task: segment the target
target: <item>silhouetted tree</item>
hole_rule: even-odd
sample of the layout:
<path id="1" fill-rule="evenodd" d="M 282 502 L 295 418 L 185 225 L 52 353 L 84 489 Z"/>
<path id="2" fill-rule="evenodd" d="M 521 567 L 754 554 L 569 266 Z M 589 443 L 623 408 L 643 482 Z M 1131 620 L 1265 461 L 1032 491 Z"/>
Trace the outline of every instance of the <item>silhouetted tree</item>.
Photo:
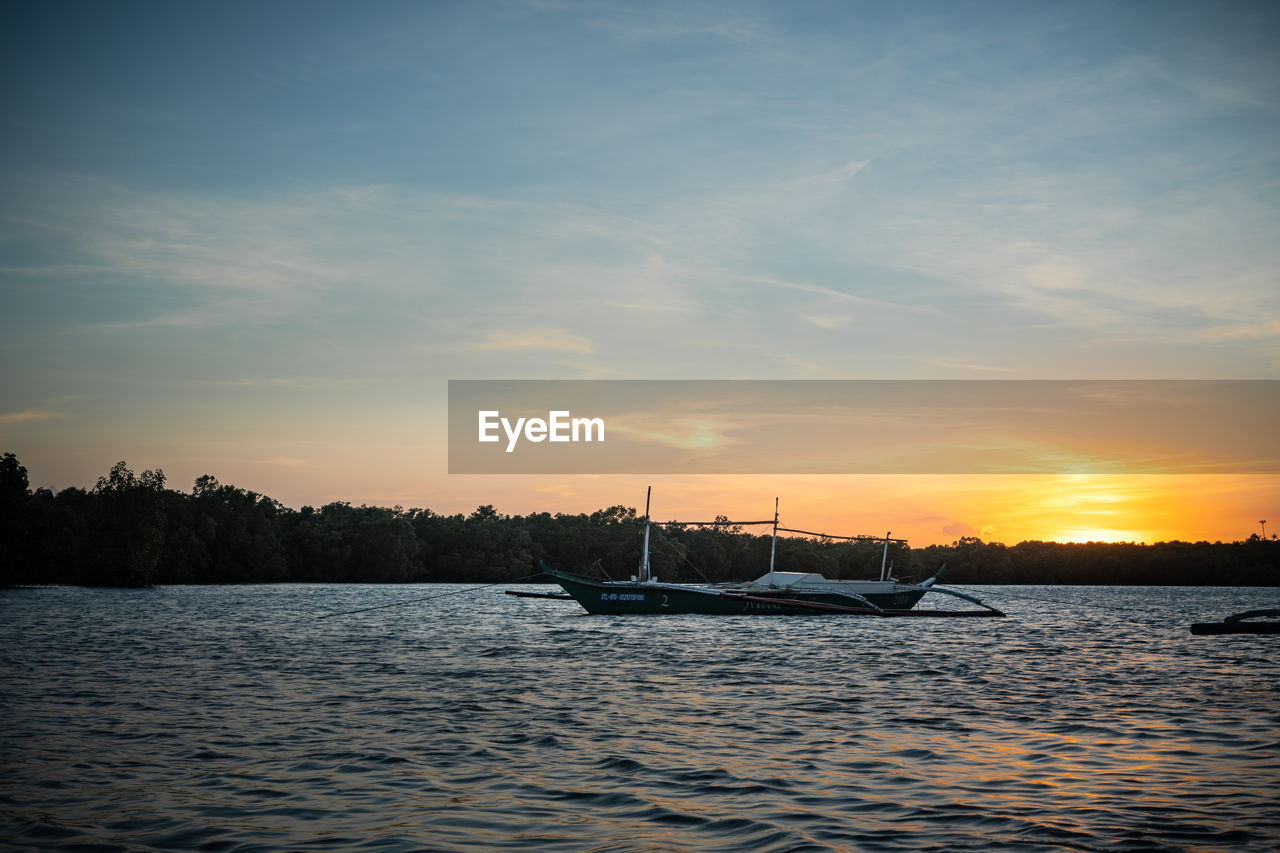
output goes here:
<path id="1" fill-rule="evenodd" d="M 28 492 L 28 472 L 19 462 L 13 453 L 5 453 L 0 460 L 0 585 L 9 585 L 26 581 L 26 573 L 33 557 L 30 498 Z"/>
<path id="2" fill-rule="evenodd" d="M 122 460 L 98 481 L 93 491 L 94 499 L 90 505 L 88 533 L 97 552 L 96 560 L 81 563 L 79 582 L 92 585 L 141 586 L 155 582 L 164 543 L 163 488 L 165 480 L 162 470 L 147 470 L 137 477 Z"/>

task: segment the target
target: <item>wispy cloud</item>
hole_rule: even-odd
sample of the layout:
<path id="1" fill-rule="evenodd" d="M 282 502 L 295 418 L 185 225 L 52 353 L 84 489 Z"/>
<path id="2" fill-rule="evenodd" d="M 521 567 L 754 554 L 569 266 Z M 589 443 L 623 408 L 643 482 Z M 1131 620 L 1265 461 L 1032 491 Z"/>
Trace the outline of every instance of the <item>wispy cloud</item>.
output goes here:
<path id="1" fill-rule="evenodd" d="M 947 359 L 932 359 L 929 363 L 937 367 L 949 370 L 957 370 L 987 373 L 1000 373 L 1011 374 L 1021 372 L 1014 368 L 1001 366 L 977 364 Z"/>
<path id="2" fill-rule="evenodd" d="M 690 313 L 693 309 L 683 306 L 653 302 L 629 302 L 607 301 L 602 304 L 609 308 L 614 308 L 626 311 L 637 311 L 675 313 Z"/>
<path id="3" fill-rule="evenodd" d="M 251 65 L 263 99 L 282 97 L 280 115 L 236 113 L 201 159 L 172 158 L 167 171 L 147 172 L 149 146 L 104 157 L 135 168 L 58 178 L 56 164 L 4 173 L 5 286 L 16 308 L 3 323 L 12 352 L 53 343 L 49 360 L 21 382 L 78 391 L 91 371 L 141 378 L 137 387 L 210 389 L 202 383 L 312 391 L 317 400 L 342 383 L 324 377 L 563 376 L 773 377 L 1273 375 L 1280 370 L 1278 211 L 1273 194 L 1276 57 L 1231 16 L 1186 11 L 1152 28 L 1136 13 L 1064 15 L 1027 6 L 977 29 L 945 7 L 924 15 L 828 10 L 819 22 L 806 7 L 753 10 L 719 3 L 636 8 L 623 5 L 548 1 L 439 16 L 434 8 L 322 31 L 316 46 Z M 192 130 L 159 118 L 145 142 L 187 152 Z M 441 83 L 467 79 L 466 96 Z M 9 409 L 51 397 L 23 395 Z"/>
<path id="4" fill-rule="evenodd" d="M 930 307 L 905 304 L 864 296 L 854 291 L 847 291 L 799 280 L 789 280 L 771 276 L 742 276 L 743 281 L 762 284 L 779 289 L 797 291 L 826 297 L 835 301 L 858 304 L 866 306 L 884 307 L 914 313 L 930 313 Z"/>
<path id="5" fill-rule="evenodd" d="M 212 316 L 209 311 L 190 311 L 177 314 L 164 314 L 133 320 L 109 322 L 96 322 L 85 324 L 85 329 L 108 332 L 122 331 L 124 332 L 163 328 L 181 328 L 192 329 L 206 325 L 211 322 Z M 230 316 L 224 314 L 223 319 L 230 320 Z M 241 312 L 230 312 L 237 315 Z"/>
<path id="6" fill-rule="evenodd" d="M 833 330 L 842 328 L 848 325 L 850 321 L 849 316 L 839 315 L 806 315 L 805 319 L 809 322 L 822 328 Z"/>
<path id="7" fill-rule="evenodd" d="M 353 378 L 325 376 L 290 376 L 286 377 L 268 377 L 216 380 L 210 380 L 210 384 L 226 386 L 254 388 L 278 388 L 323 389 L 350 387 L 358 385 L 362 381 Z"/>
<path id="8" fill-rule="evenodd" d="M 871 163 L 870 159 L 851 162 L 830 171 L 815 175 L 809 178 L 804 179 L 805 182 L 811 182 L 834 185 L 844 183 L 850 180 Z"/>
<path id="9" fill-rule="evenodd" d="M 260 464 L 298 468 L 308 468 L 315 467 L 315 463 L 311 459 L 280 456 L 264 460 Z"/>
<path id="10" fill-rule="evenodd" d="M 588 339 L 557 328 L 542 328 L 517 331 L 493 331 L 485 333 L 482 340 L 474 342 L 467 348 L 477 351 L 499 351 L 544 350 L 589 354 L 593 352 L 593 346 Z"/>
<path id="11" fill-rule="evenodd" d="M 749 16 L 737 8 L 685 6 L 679 8 L 677 14 L 655 15 L 652 10 L 616 4 L 586 4 L 557 2 L 553 0 L 539 0 L 532 6 L 554 12 L 571 11 L 585 13 L 592 24 L 604 31 L 621 44 L 641 42 L 669 42 L 693 39 L 710 39 L 740 48 L 771 43 L 775 41 L 772 29 L 759 19 Z"/>
<path id="12" fill-rule="evenodd" d="M 61 417 L 61 413 L 35 409 L 29 409 L 16 412 L 0 413 L 0 427 L 27 422 L 46 420 Z"/>
<path id="13" fill-rule="evenodd" d="M 632 415 L 628 425 L 613 423 L 611 430 L 635 439 L 681 450 L 699 451 L 723 449 L 739 442 L 727 434 L 739 426 L 724 420 L 701 418 L 675 418 L 667 420 L 648 418 L 642 415 Z"/>

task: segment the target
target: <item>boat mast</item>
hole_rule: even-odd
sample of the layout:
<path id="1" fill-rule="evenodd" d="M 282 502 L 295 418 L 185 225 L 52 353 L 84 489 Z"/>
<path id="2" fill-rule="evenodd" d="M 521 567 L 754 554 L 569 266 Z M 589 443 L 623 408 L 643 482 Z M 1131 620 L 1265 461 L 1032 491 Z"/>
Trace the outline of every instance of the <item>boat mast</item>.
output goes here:
<path id="1" fill-rule="evenodd" d="M 882 562 L 880 581 L 883 582 L 887 580 L 887 556 L 889 547 L 891 531 L 886 533 Z"/>
<path id="2" fill-rule="evenodd" d="M 639 570 L 639 581 L 644 582 L 649 581 L 650 573 L 649 546 L 650 534 L 650 510 L 651 484 L 647 491 L 646 500 L 645 523 L 642 555 Z"/>
<path id="3" fill-rule="evenodd" d="M 775 561 L 776 543 L 779 522 L 778 503 L 779 499 L 775 496 L 775 516 L 773 522 L 773 527 L 770 557 L 769 572 L 769 583 L 773 584 L 773 578 Z"/>

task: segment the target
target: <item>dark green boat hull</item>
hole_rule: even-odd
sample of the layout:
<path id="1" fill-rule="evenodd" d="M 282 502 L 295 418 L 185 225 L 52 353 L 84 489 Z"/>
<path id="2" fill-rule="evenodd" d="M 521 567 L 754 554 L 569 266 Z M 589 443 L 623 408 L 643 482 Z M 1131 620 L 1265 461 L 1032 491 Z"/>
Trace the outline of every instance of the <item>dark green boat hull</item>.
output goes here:
<path id="1" fill-rule="evenodd" d="M 552 570 L 548 573 L 589 613 L 598 614 L 814 615 L 823 612 L 875 612 L 860 607 L 858 601 L 836 594 L 804 593 L 783 590 L 752 592 L 747 600 L 741 597 L 729 597 L 687 589 L 656 587 L 630 583 L 610 583 Z M 890 594 L 867 595 L 866 599 L 885 610 L 909 610 L 926 594 L 925 590 L 912 589 Z M 831 611 L 818 608 L 775 603 L 767 599 L 799 601 L 810 604 L 834 606 Z"/>

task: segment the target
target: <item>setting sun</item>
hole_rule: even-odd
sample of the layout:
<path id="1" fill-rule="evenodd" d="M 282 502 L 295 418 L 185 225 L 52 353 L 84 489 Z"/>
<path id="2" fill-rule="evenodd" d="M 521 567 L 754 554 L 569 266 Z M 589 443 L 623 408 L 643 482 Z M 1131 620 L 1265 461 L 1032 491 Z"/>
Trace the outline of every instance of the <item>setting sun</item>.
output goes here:
<path id="1" fill-rule="evenodd" d="M 1147 541 L 1147 537 L 1139 531 L 1097 528 L 1091 529 L 1076 528 L 1065 530 L 1058 534 L 1046 538 L 1050 540 L 1063 543 L 1107 542 L 1136 542 L 1141 543 Z"/>

